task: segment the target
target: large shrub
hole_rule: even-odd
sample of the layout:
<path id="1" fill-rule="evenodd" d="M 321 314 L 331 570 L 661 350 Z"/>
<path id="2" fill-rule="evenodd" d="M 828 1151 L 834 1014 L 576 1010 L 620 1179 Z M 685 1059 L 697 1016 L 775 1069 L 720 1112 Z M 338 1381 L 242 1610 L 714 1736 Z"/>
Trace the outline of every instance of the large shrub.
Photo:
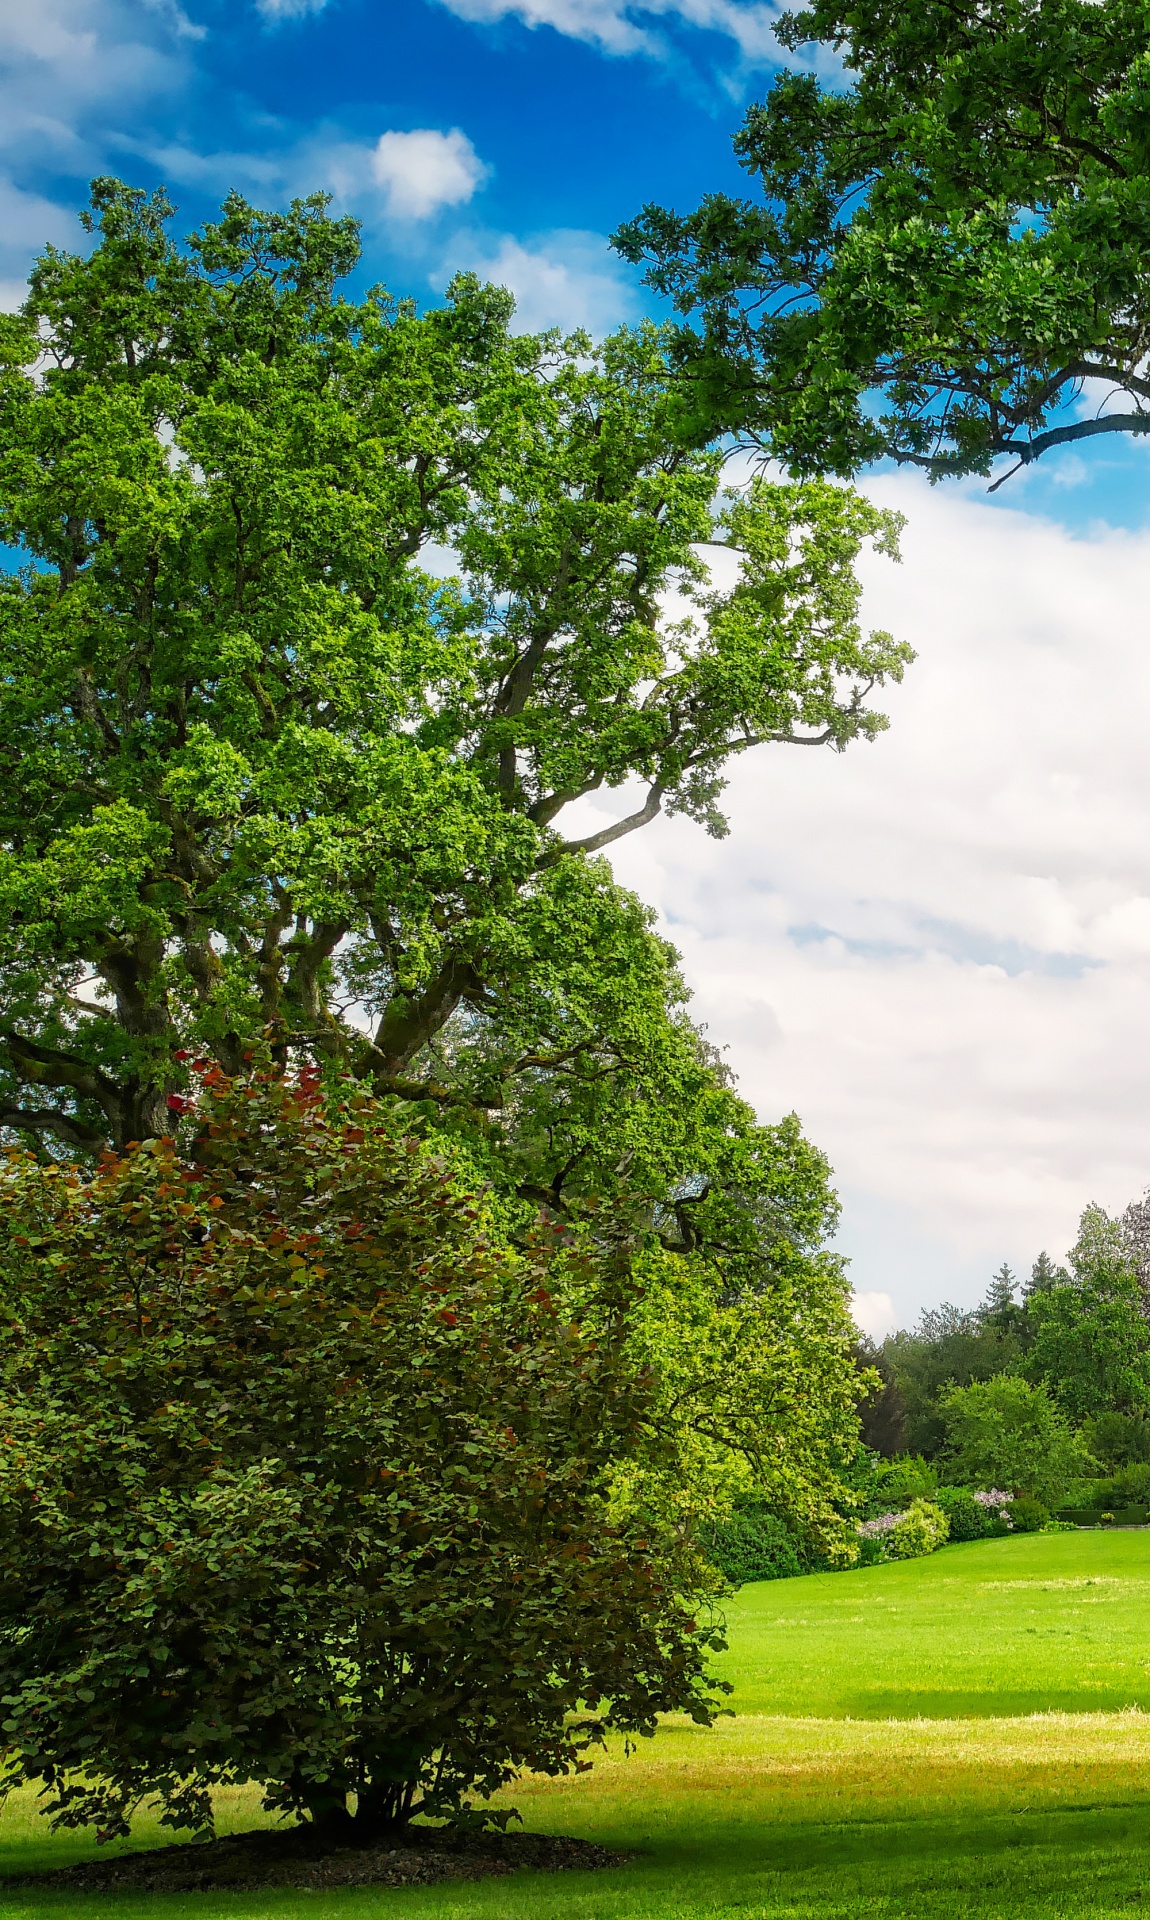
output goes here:
<path id="1" fill-rule="evenodd" d="M 973 1541 L 987 1536 L 992 1530 L 993 1520 L 985 1505 L 976 1498 L 973 1492 L 966 1488 L 942 1487 L 938 1491 L 935 1501 L 947 1519 L 949 1540 L 956 1543 Z"/>
<path id="2" fill-rule="evenodd" d="M 938 1474 L 933 1465 L 918 1455 L 905 1454 L 886 1459 L 877 1456 L 865 1449 L 859 1449 L 864 1458 L 865 1471 L 854 1474 L 854 1484 L 862 1501 L 864 1517 L 872 1517 L 887 1511 L 906 1509 L 915 1498 L 933 1498 L 938 1485 Z"/>
<path id="3" fill-rule="evenodd" d="M 805 1571 L 795 1540 L 782 1518 L 760 1503 L 751 1503 L 734 1512 L 724 1521 L 709 1524 L 700 1530 L 700 1544 L 707 1557 L 732 1585 L 797 1576 Z"/>
<path id="4" fill-rule="evenodd" d="M 887 1556 L 892 1559 L 908 1559 L 925 1556 L 935 1551 L 946 1543 L 948 1536 L 948 1523 L 945 1514 L 934 1502 L 923 1499 L 916 1499 L 890 1530 L 887 1547 Z"/>
<path id="5" fill-rule="evenodd" d="M 1015 1376 L 1005 1375 L 946 1391 L 939 1402 L 946 1433 L 946 1459 L 952 1480 L 976 1487 L 1000 1486 L 1015 1494 L 1026 1493 L 1051 1506 L 1058 1504 L 1084 1465 L 1085 1448 L 1045 1389 Z"/>
<path id="6" fill-rule="evenodd" d="M 141 1795 L 159 1795 L 169 1824 L 209 1827 L 212 1783 L 258 1781 L 270 1808 L 306 1812 L 338 1834 L 370 1834 L 422 1811 L 448 1817 L 522 1767 L 563 1772 L 606 1726 L 646 1733 L 666 1708 L 708 1718 L 702 1667 L 713 1636 L 698 1632 L 654 1537 L 606 1514 L 606 1487 L 649 1416 L 649 1380 L 625 1357 L 631 1287 L 624 1257 L 551 1243 L 512 1249 L 464 1176 L 358 1095 L 343 1112 L 327 1112 L 312 1084 L 231 1086 L 217 1077 L 189 1156 L 164 1139 L 104 1159 L 91 1177 L 14 1155 L 0 1184 L 0 1284 L 5 1346 L 0 1384 L 0 1659 L 7 1779 L 44 1782 L 58 1822 L 122 1834 Z M 572 1299 L 586 1303 L 587 1330 L 573 1319 Z"/>
<path id="7" fill-rule="evenodd" d="M 1013 1528 L 1023 1532 L 1040 1532 L 1049 1522 L 1051 1518 L 1049 1510 L 1040 1501 L 1028 1496 L 1022 1496 L 1011 1502 L 1009 1516 Z"/>

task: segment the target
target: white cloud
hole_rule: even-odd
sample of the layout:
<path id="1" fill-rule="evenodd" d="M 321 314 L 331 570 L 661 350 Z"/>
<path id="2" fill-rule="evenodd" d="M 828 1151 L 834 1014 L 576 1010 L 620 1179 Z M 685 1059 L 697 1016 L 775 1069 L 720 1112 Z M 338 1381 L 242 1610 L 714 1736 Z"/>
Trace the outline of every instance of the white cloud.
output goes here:
<path id="1" fill-rule="evenodd" d="M 867 564 L 868 618 L 916 644 L 921 658 L 887 699 L 892 731 L 839 757 L 767 749 L 736 764 L 728 796 L 732 835 L 718 844 L 685 821 L 663 821 L 613 848 L 617 874 L 658 906 L 696 992 L 696 1006 L 764 1117 L 795 1109 L 830 1157 L 847 1198 L 843 1237 L 858 1288 L 892 1292 L 901 1315 L 948 1293 L 973 1301 L 1003 1257 L 1024 1271 L 1041 1247 L 1062 1254 L 1089 1199 L 1117 1209 L 1150 1182 L 1150 601 L 1150 536 L 1105 532 L 1078 539 L 1051 522 L 899 476 L 873 482 L 871 492 L 909 512 L 905 565 Z M 631 803 L 621 795 L 581 808 L 588 822 Z"/>
<path id="2" fill-rule="evenodd" d="M 582 328 L 599 335 L 633 317 L 638 309 L 634 280 L 601 235 L 584 231 L 558 230 L 525 243 L 512 236 L 457 235 L 443 263 L 431 283 L 440 288 L 454 272 L 469 268 L 488 281 L 507 287 L 515 296 L 517 321 L 524 330 L 533 331 L 555 326 L 568 330 Z"/>
<path id="3" fill-rule="evenodd" d="M 257 11 L 267 20 L 275 23 L 291 20 L 296 20 L 322 12 L 327 4 L 327 0 L 256 0 Z"/>
<path id="4" fill-rule="evenodd" d="M 101 123 L 114 112 L 118 121 L 141 100 L 172 92 L 186 77 L 185 43 L 199 34 L 178 8 L 121 4 L 119 0 L 38 0 L 33 6 L 21 0 L 0 0 L 0 147 L 18 153 L 23 163 L 43 159 L 71 169 L 85 165 L 91 122 Z"/>
<path id="5" fill-rule="evenodd" d="M 862 1332 L 874 1340 L 879 1341 L 897 1326 L 897 1318 L 891 1294 L 883 1291 L 854 1292 L 851 1303 L 854 1320 Z"/>
<path id="6" fill-rule="evenodd" d="M 424 128 L 408 132 L 388 131 L 381 135 L 372 154 L 371 168 L 374 180 L 383 193 L 389 217 L 421 221 L 441 208 L 467 203 L 488 173 L 468 138 L 457 128 L 446 133 Z"/>
<path id="7" fill-rule="evenodd" d="M 388 220 L 408 227 L 471 198 L 489 171 L 460 129 L 445 133 L 429 129 L 383 133 L 376 142 L 349 141 L 333 131 L 323 129 L 291 144 L 259 152 L 226 150 L 204 153 L 183 146 L 147 147 L 148 156 L 172 181 L 210 187 L 221 193 L 233 188 L 279 198 L 321 190 L 331 192 L 338 208 L 352 209 L 371 227 Z"/>
<path id="8" fill-rule="evenodd" d="M 773 30 L 782 9 L 768 4 L 740 4 L 738 0 L 443 0 L 459 18 L 485 25 L 513 15 L 530 28 L 545 26 L 613 54 L 660 53 L 665 48 L 649 22 L 676 19 L 692 27 L 712 31 L 734 40 L 744 60 L 754 64 L 774 64 L 781 52 Z"/>
<path id="9" fill-rule="evenodd" d="M 10 304 L 33 255 L 49 240 L 76 245 L 83 241 L 73 213 L 30 187 L 42 170 L 82 177 L 105 167 L 110 136 L 145 102 L 169 100 L 189 76 L 188 43 L 201 35 L 173 0 L 134 4 L 127 0 L 0 0 L 0 280 L 5 281 L 4 301 Z"/>

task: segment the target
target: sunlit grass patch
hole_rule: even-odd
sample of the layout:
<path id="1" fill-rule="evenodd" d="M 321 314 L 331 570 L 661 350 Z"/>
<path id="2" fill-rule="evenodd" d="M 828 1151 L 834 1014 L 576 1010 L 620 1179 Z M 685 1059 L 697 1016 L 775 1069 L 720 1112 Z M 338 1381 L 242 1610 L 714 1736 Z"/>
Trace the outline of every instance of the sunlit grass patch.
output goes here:
<path id="1" fill-rule="evenodd" d="M 731 1646 L 718 1667 L 736 1686 L 732 1701 L 739 1712 L 862 1718 L 1012 1718 L 1040 1711 L 1095 1712 L 1150 1705 L 1150 1535 L 1149 1531 L 1025 1536 L 950 1547 L 927 1559 L 744 1588 L 728 1609 Z"/>
<path id="2" fill-rule="evenodd" d="M 628 1868 L 392 1891 L 82 1898 L 16 1891 L 0 1901 L 2 1920 L 66 1913 L 85 1920 L 484 1920 L 918 1920 L 1109 1920 L 1150 1902 L 1150 1534 L 1088 1534 L 995 1541 L 949 1550 L 927 1561 L 743 1589 L 731 1606 L 731 1648 L 723 1663 L 736 1682 L 735 1715 L 708 1730 L 674 1719 L 628 1755 L 617 1741 L 590 1773 L 563 1780 L 526 1777 L 509 1796 L 532 1829 L 577 1835 L 638 1853 Z M 0 1856 L 9 1872 L 73 1860 L 92 1849 L 84 1837 L 49 1838 L 28 1794 L 16 1798 L 0 1822 Z M 255 1790 L 221 1796 L 221 1826 L 241 1827 L 259 1818 Z M 1075 1708 L 1003 1713 L 1012 1693 L 1066 1695 Z M 144 1821 L 135 1843 L 154 1846 L 163 1836 Z M 1109 1696 L 1122 1711 L 1098 1711 L 1098 1696 Z M 961 1711 L 941 1714 L 945 1699 L 962 1701 Z"/>

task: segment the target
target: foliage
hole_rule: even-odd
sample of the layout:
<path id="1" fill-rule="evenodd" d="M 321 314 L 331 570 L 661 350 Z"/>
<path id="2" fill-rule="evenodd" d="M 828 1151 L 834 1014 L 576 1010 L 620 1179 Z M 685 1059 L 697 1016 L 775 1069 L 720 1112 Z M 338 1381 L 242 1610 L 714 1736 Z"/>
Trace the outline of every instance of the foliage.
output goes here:
<path id="1" fill-rule="evenodd" d="M 1051 1520 L 1049 1509 L 1040 1501 L 1025 1495 L 1012 1500 L 1010 1507 L 1010 1517 L 1013 1527 L 1021 1532 L 1041 1532 Z"/>
<path id="2" fill-rule="evenodd" d="M 854 1376 L 840 1262 L 832 1256 L 794 1244 L 769 1221 L 761 1277 L 756 1285 L 734 1287 L 730 1265 L 700 1251 L 668 1250 L 655 1241 L 635 1261 L 641 1292 L 632 1316 L 634 1363 L 653 1370 L 652 1393 L 660 1414 L 646 1445 L 621 1467 L 614 1480 L 614 1509 L 628 1508 L 657 1530 L 722 1526 L 732 1514 L 769 1508 L 796 1541 L 807 1563 L 849 1565 L 853 1559 L 853 1532 L 843 1514 L 842 1484 L 858 1446 Z M 802 1152 L 801 1137 L 792 1122 L 795 1151 Z"/>
<path id="3" fill-rule="evenodd" d="M 1098 1511 L 1109 1509 L 1150 1508 L 1150 1463 L 1134 1462 L 1111 1474 L 1084 1478 L 1072 1486 L 1064 1503 L 1065 1507 Z"/>
<path id="4" fill-rule="evenodd" d="M 23 317 L 0 317 L 0 538 L 19 545 L 23 570 L 0 577 L 0 719 L 12 769 L 0 812 L 0 1127 L 74 1158 L 165 1133 L 195 1096 L 195 1059 L 348 1075 L 406 1106 L 412 1132 L 467 1154 L 522 1234 L 540 1211 L 570 1224 L 588 1204 L 645 1208 L 644 1301 L 631 1328 L 634 1364 L 651 1368 L 677 1470 L 654 1443 L 614 1476 L 614 1513 L 687 1524 L 757 1490 L 843 1546 L 835 1477 L 856 1436 L 846 1280 L 823 1246 L 838 1214 L 826 1165 L 793 1118 L 762 1127 L 688 1017 L 675 954 L 597 854 L 664 810 L 724 832 L 719 800 L 729 758 L 767 743 L 843 748 L 883 726 L 868 693 L 903 670 L 909 651 L 858 625 L 860 548 L 894 552 L 898 521 L 844 487 L 766 485 L 716 500 L 722 451 L 681 447 L 665 333 L 646 325 L 604 341 L 514 334 L 510 296 L 463 275 L 438 311 L 339 290 L 359 257 L 354 222 L 330 219 L 321 196 L 269 216 L 231 195 L 218 222 L 175 245 L 164 198 L 95 182 L 87 258 L 49 249 L 35 270 Z M 636 779 L 646 798 L 600 831 L 564 830 L 570 804 Z M 701 542 L 740 560 L 729 591 L 712 589 Z M 677 623 L 660 611 L 672 591 L 686 610 Z"/>
<path id="5" fill-rule="evenodd" d="M 889 1533 L 887 1552 L 888 1558 L 902 1560 L 920 1558 L 935 1551 L 946 1543 L 948 1536 L 948 1522 L 945 1513 L 935 1502 L 917 1497 L 899 1518 Z"/>
<path id="6" fill-rule="evenodd" d="M 859 628 L 855 560 L 864 542 L 893 553 L 898 521 L 842 487 L 756 485 L 712 506 L 723 455 L 677 444 L 665 335 L 646 326 L 606 341 L 512 335 L 510 296 L 461 276 L 443 309 L 423 314 L 376 293 L 355 304 L 336 291 L 358 256 L 354 223 L 329 219 L 321 196 L 265 216 L 233 194 L 217 223 L 175 246 L 164 200 L 106 181 L 94 183 L 91 256 L 45 253 L 22 317 L 4 316 L 0 363 L 0 533 L 29 563 L 0 582 L 0 722 L 12 767 L 0 825 L 0 1026 L 6 1078 L 0 1121 L 81 1148 L 160 1134 L 186 1089 L 179 1055 L 204 1051 L 233 1073 L 257 1038 L 278 1057 L 315 1057 L 442 1109 L 446 1122 L 490 1133 L 494 1156 L 535 1196 L 614 1189 L 619 1165 L 664 1190 L 699 1170 L 695 1106 L 724 1107 L 713 1066 L 682 1016 L 682 987 L 645 911 L 589 855 L 666 810 L 724 832 L 718 799 L 730 757 L 771 741 L 840 748 L 883 727 L 866 693 L 903 670 L 909 650 Z M 572 801 L 637 779 L 646 791 L 639 809 L 599 831 L 563 837 L 560 821 Z M 730 592 L 712 591 L 697 543 L 724 545 L 743 561 Z M 447 580 L 419 565 L 425 548 L 448 549 L 459 570 Z M 686 597 L 688 618 L 668 625 L 658 600 L 671 587 Z M 747 1132 L 731 1102 L 718 1124 Z"/>
<path id="7" fill-rule="evenodd" d="M 994 1529 L 995 1523 L 985 1506 L 976 1499 L 972 1491 L 967 1488 L 944 1486 L 939 1488 L 935 1496 L 935 1502 L 947 1518 L 949 1540 L 953 1542 L 968 1542 L 986 1537 Z"/>
<path id="8" fill-rule="evenodd" d="M 141 1796 L 158 1794 L 171 1824 L 209 1827 L 212 1783 L 259 1781 L 270 1808 L 304 1812 L 339 1833 L 379 1831 L 420 1811 L 442 1817 L 505 1782 L 520 1765 L 552 1774 L 574 1767 L 607 1727 L 650 1733 L 661 1710 L 710 1717 L 703 1662 L 716 1637 L 695 1623 L 682 1593 L 690 1570 L 675 1543 L 607 1513 L 611 1478 L 656 1416 L 650 1381 L 628 1354 L 635 1285 L 623 1240 L 553 1231 L 513 1248 L 462 1160 L 403 1134 L 387 1111 L 352 1089 L 339 1110 L 325 1106 L 314 1078 L 230 1084 L 212 1071 L 189 1153 L 162 1139 L 101 1160 L 91 1177 L 13 1153 L 0 1186 L 4 1338 L 0 1499 L 0 1672 L 8 1778 L 43 1781 L 59 1822 L 123 1834 Z"/>
<path id="9" fill-rule="evenodd" d="M 1131 1262 L 1120 1222 L 1109 1218 L 1100 1207 L 1088 1207 L 1082 1217 L 1078 1239 L 1070 1257 L 1071 1273 L 1033 1293 L 1027 1307 L 1033 1334 L 1027 1369 L 1044 1383 L 1071 1419 L 1078 1422 L 1104 1411 L 1141 1420 L 1150 1414 L 1150 1325 L 1146 1321 L 1141 1283 Z"/>
<path id="10" fill-rule="evenodd" d="M 1020 1306 L 1002 1302 L 993 1290 L 980 1307 L 967 1311 L 947 1304 L 924 1312 L 915 1328 L 893 1334 L 882 1345 L 881 1363 L 899 1400 L 902 1430 L 908 1450 L 934 1457 L 942 1443 L 944 1430 L 940 1406 L 942 1393 L 952 1384 L 963 1386 L 1021 1368 L 1029 1340 L 1028 1316 Z"/>
<path id="11" fill-rule="evenodd" d="M 902 1509 L 915 1497 L 921 1495 L 933 1496 L 938 1484 L 938 1474 L 934 1467 L 920 1456 L 901 1455 L 887 1460 L 864 1445 L 859 1447 L 843 1477 L 853 1500 L 853 1509 L 866 1519 L 891 1509 Z"/>
<path id="12" fill-rule="evenodd" d="M 679 352 L 693 382 L 685 429 L 712 432 L 715 422 L 751 433 L 793 472 L 846 474 L 885 454 L 941 474 L 988 473 L 1000 455 L 1023 467 L 1054 447 L 1104 434 L 1147 431 L 1145 352 L 1150 302 L 1144 265 L 1150 243 L 1150 153 L 1145 136 L 1150 88 L 1150 23 L 1141 0 L 962 0 L 945 8 L 909 9 L 894 0 L 814 0 L 777 26 L 786 47 L 805 50 L 804 70 L 778 73 L 763 103 L 751 106 L 735 145 L 740 164 L 759 181 L 762 203 L 714 193 L 686 217 L 651 206 L 615 238 L 627 258 L 648 260 L 650 282 L 699 323 L 680 332 Z M 1084 388 L 1114 404 L 1076 408 Z"/>
<path id="13" fill-rule="evenodd" d="M 1075 1475 L 1082 1471 L 1085 1455 L 1081 1441 L 1045 1389 L 1014 1376 L 1004 1374 L 991 1380 L 948 1389 L 941 1395 L 940 1408 L 945 1427 L 945 1458 L 954 1480 L 974 1486 L 990 1483 L 1008 1488 L 1014 1495 L 1025 1493 L 1050 1505 L 1058 1504 Z"/>
<path id="14" fill-rule="evenodd" d="M 1150 1418 L 1105 1410 L 1086 1420 L 1083 1426 L 1083 1438 L 1090 1454 L 1105 1467 L 1111 1469 L 1144 1466 L 1150 1467 Z"/>
<path id="15" fill-rule="evenodd" d="M 867 1450 L 889 1458 L 906 1450 L 906 1409 L 886 1354 L 885 1343 L 879 1344 L 863 1334 L 856 1342 L 855 1358 L 860 1370 L 875 1376 L 875 1383 L 869 1392 L 861 1395 L 859 1408 L 862 1440 Z"/>
<path id="16" fill-rule="evenodd" d="M 1150 1325 L 1142 1266 L 1143 1205 L 1137 1202 L 1113 1219 L 1097 1206 L 1085 1209 L 1067 1266 L 1056 1266 L 1044 1252 L 1038 1256 L 1019 1303 L 1014 1276 L 1006 1266 L 993 1279 L 983 1302 L 973 1311 L 946 1306 L 924 1313 L 916 1327 L 890 1335 L 880 1346 L 856 1350 L 881 1378 L 880 1400 L 862 1404 L 861 1415 L 864 1440 L 901 1438 L 900 1452 L 908 1436 L 927 1458 L 935 1458 L 944 1444 L 943 1396 L 948 1388 L 1014 1373 L 1046 1388 L 1074 1425 L 1081 1425 L 1087 1452 L 1111 1468 L 1150 1456 Z"/>
<path id="17" fill-rule="evenodd" d="M 746 1583 L 797 1576 L 805 1571 L 793 1538 L 783 1521 L 761 1502 L 745 1504 L 722 1523 L 713 1523 L 702 1530 L 700 1543 L 709 1560 L 718 1568 L 727 1582 L 736 1587 Z"/>

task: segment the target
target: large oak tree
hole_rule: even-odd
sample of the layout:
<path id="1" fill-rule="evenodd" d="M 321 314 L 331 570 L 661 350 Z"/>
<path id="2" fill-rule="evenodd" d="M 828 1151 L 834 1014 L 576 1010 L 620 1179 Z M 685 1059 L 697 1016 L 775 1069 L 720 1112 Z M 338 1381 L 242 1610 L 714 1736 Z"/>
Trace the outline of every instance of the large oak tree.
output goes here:
<path id="1" fill-rule="evenodd" d="M 438 311 L 340 290 L 359 257 L 355 228 L 312 199 L 273 216 L 230 198 L 218 223 L 177 245 L 166 203 L 109 181 L 95 183 L 87 258 L 48 250 L 34 271 L 25 312 L 0 319 L 0 531 L 21 564 L 0 579 L 0 721 L 8 772 L 0 797 L 0 1125 L 45 1153 L 82 1158 L 170 1132 L 191 1100 L 190 1061 L 295 1072 L 309 1062 L 405 1105 L 416 1130 L 451 1134 L 520 1219 L 589 1202 L 646 1206 L 653 1271 L 644 1352 L 660 1348 L 666 1417 L 690 1438 L 703 1504 L 731 1465 L 829 1526 L 825 1474 L 854 1431 L 844 1278 L 822 1245 L 836 1214 L 825 1163 L 790 1119 L 762 1127 L 689 1020 L 674 957 L 640 902 L 616 886 L 600 850 L 665 810 L 724 832 L 719 797 L 730 757 L 772 743 L 839 750 L 882 729 L 869 692 L 902 672 L 909 649 L 859 627 L 855 559 L 864 540 L 892 552 L 898 524 L 845 487 L 818 482 L 717 497 L 722 452 L 684 446 L 666 335 L 646 326 L 605 341 L 514 334 L 508 295 L 463 277 Z M 636 796 L 616 823 L 569 819 L 588 794 L 627 786 Z M 715 590 L 702 557 L 717 543 L 741 560 L 734 586 Z M 630 1497 L 667 1507 L 685 1494 L 652 1468 Z M 665 614 L 668 593 L 684 596 L 685 620 Z"/>

